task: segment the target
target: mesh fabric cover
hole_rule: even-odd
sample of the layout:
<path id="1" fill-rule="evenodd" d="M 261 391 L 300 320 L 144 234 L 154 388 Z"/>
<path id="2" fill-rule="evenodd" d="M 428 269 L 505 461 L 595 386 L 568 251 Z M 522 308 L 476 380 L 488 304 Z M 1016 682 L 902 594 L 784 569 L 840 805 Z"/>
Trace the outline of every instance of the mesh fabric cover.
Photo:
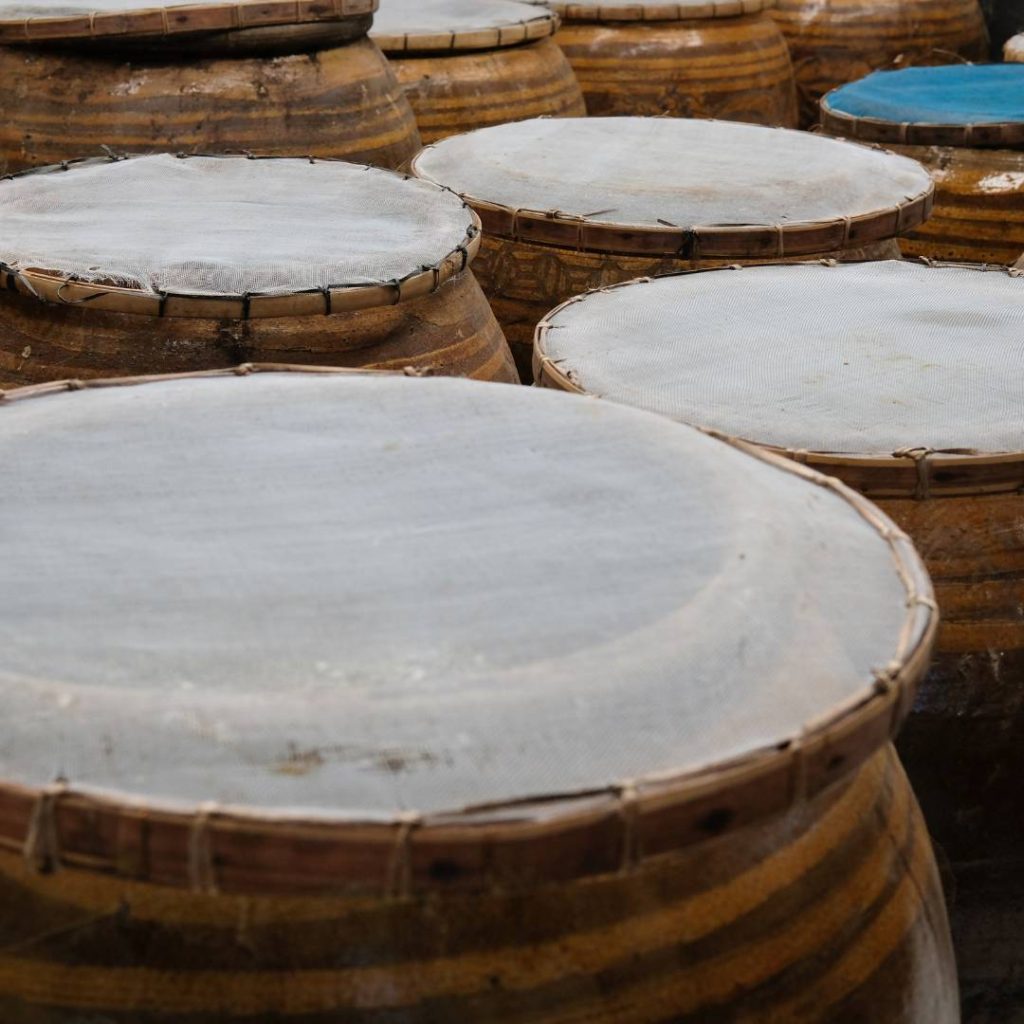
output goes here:
<path id="1" fill-rule="evenodd" d="M 894 261 L 830 267 L 766 267 L 672 277 L 589 295 L 552 316 L 543 351 L 585 391 L 759 443 L 812 451 L 887 455 L 902 447 L 969 448 L 985 452 L 1024 451 L 1024 280 L 1001 273 L 954 268 L 931 268 Z"/>
<path id="2" fill-rule="evenodd" d="M 415 158 L 415 172 L 471 198 L 519 209 L 550 210 L 605 223 L 642 226 L 767 225 L 840 219 L 891 208 L 928 190 L 931 180 L 920 165 L 906 158 L 806 133 L 737 123 L 669 118 L 618 117 L 579 119 L 536 119 L 486 128 L 437 142 Z"/>
<path id="3" fill-rule="evenodd" d="M 86 15 L 93 13 L 102 14 L 114 12 L 136 12 L 165 9 L 170 10 L 183 7 L 230 6 L 232 0 L 178 0 L 174 2 L 161 2 L 157 0 L 7 0 L 0 4 L 0 23 L 36 18 L 56 18 Z"/>
<path id="4" fill-rule="evenodd" d="M 547 20 L 551 17 L 546 10 L 535 5 L 507 0 L 380 0 L 380 6 L 374 17 L 371 37 L 409 36 L 411 47 L 417 35 L 434 36 L 516 26 L 532 21 Z"/>
<path id="5" fill-rule="evenodd" d="M 567 18 L 581 18 L 591 13 L 599 20 L 606 19 L 614 21 L 627 20 L 686 20 L 688 9 L 693 9 L 697 16 L 703 18 L 710 16 L 735 16 L 741 13 L 751 13 L 775 6 L 777 0 L 734 0 L 730 2 L 711 0 L 652 0 L 645 2 L 634 0 L 548 0 L 546 6 Z M 533 0 L 541 4 L 545 0 Z"/>
<path id="6" fill-rule="evenodd" d="M 894 71 L 878 71 L 854 83 L 842 86 L 829 94 L 827 100 L 829 107 L 836 112 L 857 117 L 867 117 L 895 123 L 974 124 L 1024 122 L 1024 67 L 1012 65 L 957 65 L 934 67 L 915 67 Z"/>
<path id="7" fill-rule="evenodd" d="M 368 284 L 396 280 L 438 262 L 463 242 L 473 218 L 457 198 L 430 185 L 386 171 L 345 163 L 279 159 L 213 158 L 162 155 L 72 166 L 68 171 L 30 174 L 0 183 L 0 260 L 16 268 L 49 270 L 84 280 L 124 284 L 152 292 L 209 295 L 280 294 L 337 285 Z"/>
<path id="8" fill-rule="evenodd" d="M 0 687 L 6 719 L 0 777 L 40 785 L 61 774 L 75 787 L 125 791 L 166 801 L 199 801 L 373 816 L 584 789 L 652 772 L 714 763 L 772 743 L 872 687 L 872 670 L 893 658 L 907 612 L 891 549 L 841 497 L 661 417 L 554 392 L 454 380 L 268 374 L 162 383 L 10 402 L 0 408 L 0 455 L 6 495 L 0 506 Z"/>

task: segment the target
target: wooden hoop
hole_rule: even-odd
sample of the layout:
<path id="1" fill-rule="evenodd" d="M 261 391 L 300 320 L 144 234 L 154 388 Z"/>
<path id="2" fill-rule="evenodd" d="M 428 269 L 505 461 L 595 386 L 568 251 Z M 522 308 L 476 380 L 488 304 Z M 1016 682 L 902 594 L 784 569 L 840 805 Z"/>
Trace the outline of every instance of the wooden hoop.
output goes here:
<path id="1" fill-rule="evenodd" d="M 676 226 L 626 225 L 602 222 L 551 210 L 517 209 L 459 193 L 465 202 L 479 215 L 484 233 L 515 241 L 593 252 L 628 255 L 660 255 L 686 259 L 720 258 L 769 259 L 832 252 L 898 236 L 922 224 L 931 213 L 936 185 L 930 180 L 924 191 L 891 208 L 851 217 L 815 222 L 793 222 L 775 225 L 702 225 L 684 229 Z M 412 172 L 423 180 L 434 181 L 418 169 L 419 160 L 434 147 L 428 145 L 412 161 Z"/>
<path id="2" fill-rule="evenodd" d="M 686 21 L 736 17 L 764 12 L 776 6 L 778 0 L 709 0 L 703 3 L 690 5 L 673 3 L 637 3 L 626 6 L 594 6 L 559 0 L 548 0 L 546 6 L 568 21 L 607 22 L 668 21 Z"/>
<path id="3" fill-rule="evenodd" d="M 845 777 L 891 739 L 911 704 L 916 683 L 926 670 L 938 625 L 931 583 L 909 539 L 878 508 L 840 482 L 736 440 L 729 444 L 843 498 L 887 542 L 906 593 L 906 611 L 896 648 L 889 663 L 878 666 L 859 694 L 774 745 L 720 764 L 627 780 L 590 790 L 541 794 L 520 800 L 422 815 L 413 811 L 382 820 L 345 812 L 312 818 L 226 806 L 182 806 L 78 786 L 70 779 L 39 788 L 0 781 L 0 847 L 24 854 L 27 864 L 45 871 L 67 866 L 183 888 L 212 887 L 226 893 L 364 892 L 383 897 L 393 893 L 393 865 L 401 864 L 405 899 L 429 891 L 529 885 L 636 869 L 645 860 L 777 815 Z M 0 397 L 0 405 L 82 388 L 136 385 L 164 377 L 62 382 L 11 391 Z M 231 370 L 177 375 L 182 379 L 287 368 L 246 366 Z M 40 857 L 39 836 L 48 837 L 44 857 Z M 622 850 L 635 851 L 624 869 Z"/>
<path id="4" fill-rule="evenodd" d="M 377 9 L 378 0 L 236 0 L 232 2 L 146 8 L 133 11 L 94 12 L 82 15 L 8 20 L 0 21 L 0 44 L 41 43 L 75 39 L 107 39 L 131 36 L 162 36 L 235 30 L 264 26 L 351 19 L 371 14 Z"/>
<path id="5" fill-rule="evenodd" d="M 841 112 L 831 106 L 830 99 L 838 90 L 834 88 L 820 100 L 821 121 L 823 130 L 829 134 L 869 143 L 980 148 L 1016 148 L 1024 146 L 1024 121 L 971 124 L 952 124 L 917 122 L 895 122 L 873 117 L 859 117 Z"/>
<path id="6" fill-rule="evenodd" d="M 481 239 L 480 221 L 474 211 L 464 202 L 472 221 L 462 242 L 431 267 L 423 266 L 396 280 L 367 285 L 335 285 L 282 294 L 200 295 L 168 291 L 157 294 L 134 288 L 78 280 L 75 276 L 37 268 L 17 269 L 0 262 L 0 287 L 55 304 L 84 305 L 94 309 L 147 316 L 212 319 L 249 319 L 339 313 L 394 305 L 430 294 L 467 268 L 479 250 Z M 31 175 L 62 172 L 74 166 L 106 164 L 134 157 L 112 155 L 108 158 L 86 158 L 24 171 L 6 177 L 11 180 Z M 178 154 L 179 160 L 199 156 L 206 159 L 296 160 L 296 157 L 219 154 Z M 307 157 L 308 163 L 346 162 L 332 159 Z"/>
<path id="7" fill-rule="evenodd" d="M 981 452 L 971 449 L 934 450 L 925 446 L 907 446 L 893 453 L 847 453 L 801 450 L 765 444 L 752 438 L 742 438 L 694 423 L 688 425 L 727 442 L 753 446 L 831 476 L 839 476 L 846 485 L 871 498 L 961 496 L 1024 491 L 1024 452 Z M 537 386 L 547 386 L 582 395 L 590 394 L 546 353 L 547 338 L 555 315 L 596 291 L 611 291 L 655 280 L 651 278 L 637 278 L 572 297 L 554 308 L 536 327 L 534 337 L 534 375 Z M 1020 277 L 1022 271 L 1001 266 L 946 262 L 907 258 L 907 262 L 913 262 L 936 268 L 948 267 Z M 686 271 L 657 278 L 740 271 L 745 267 L 735 266 Z M 770 266 L 842 266 L 831 260 L 775 262 Z"/>
<path id="8" fill-rule="evenodd" d="M 393 35 L 370 33 L 372 40 L 386 53 L 441 53 L 503 48 L 550 37 L 556 33 L 559 22 L 556 14 L 542 9 L 537 17 L 517 24 L 486 28 L 470 28 L 440 33 L 412 33 Z"/>

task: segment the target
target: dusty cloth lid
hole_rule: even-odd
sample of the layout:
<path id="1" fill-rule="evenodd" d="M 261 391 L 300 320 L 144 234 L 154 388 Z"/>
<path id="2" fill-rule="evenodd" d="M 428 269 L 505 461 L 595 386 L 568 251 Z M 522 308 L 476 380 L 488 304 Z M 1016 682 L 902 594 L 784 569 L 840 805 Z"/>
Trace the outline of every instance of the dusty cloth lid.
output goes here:
<path id="1" fill-rule="evenodd" d="M 700 20 L 754 14 L 775 7 L 777 0 L 684 0 L 680 2 L 637 2 L 633 0 L 537 0 L 566 20 L 600 22 L 671 21 Z"/>
<path id="2" fill-rule="evenodd" d="M 426 148 L 413 160 L 414 173 L 458 191 L 482 217 L 485 233 L 592 251 L 661 254 L 679 256 L 774 256 L 828 252 L 896 235 L 923 221 L 930 210 L 933 183 L 919 163 L 895 155 L 802 132 L 730 122 L 668 118 L 616 117 L 535 119 L 491 127 L 444 139 Z"/>
<path id="3" fill-rule="evenodd" d="M 214 845 L 219 887 L 231 888 L 231 843 L 240 835 L 264 835 L 241 849 L 242 874 L 252 882 L 280 831 L 303 821 L 327 840 L 326 869 L 336 883 L 386 870 L 387 856 L 347 865 L 343 837 L 363 842 L 431 844 L 434 833 L 474 856 L 470 874 L 501 872 L 502 856 L 479 856 L 513 836 L 512 872 L 546 871 L 581 872 L 618 855 L 624 793 L 634 827 L 654 796 L 659 825 L 643 843 L 648 854 L 690 838 L 672 814 L 675 799 L 726 800 L 725 825 L 774 812 L 836 780 L 888 739 L 908 700 L 934 629 L 927 578 L 910 545 L 872 505 L 833 482 L 781 460 L 757 458 L 662 417 L 554 392 L 449 379 L 267 373 L 238 378 L 229 372 L 125 387 L 86 387 L 69 395 L 12 392 L 0 405 L 0 448 L 7 497 L 0 505 L 0 684 L 8 726 L 0 753 L 0 834 L 9 837 L 17 822 L 61 813 L 73 863 L 76 813 L 98 814 L 84 830 L 93 866 L 108 835 L 103 816 L 145 808 L 148 833 L 177 827 Z M 572 823 L 576 854 L 547 865 L 544 828 Z M 596 849 L 582 839 L 591 820 L 611 830 Z"/>
<path id="4" fill-rule="evenodd" d="M 822 122 L 827 130 L 861 140 L 926 145 L 996 146 L 1024 146 L 1024 67 L 1014 64 L 974 65 L 959 64 L 934 67 L 912 67 L 894 71 L 879 71 L 829 92 L 821 99 Z"/>
<path id="5" fill-rule="evenodd" d="M 72 39 L 167 36 L 199 32 L 212 32 L 281 25 L 363 18 L 376 10 L 378 0 L 292 0 L 286 3 L 257 0 L 190 0 L 186 3 L 148 6 L 141 0 L 7 0 L 0 5 L 0 43 L 7 44 Z"/>
<path id="6" fill-rule="evenodd" d="M 21 174 L 0 182 L 0 264 L 22 290 L 58 302 L 89 302 L 90 307 L 166 315 L 254 316 L 309 312 L 383 305 L 434 289 L 463 268 L 478 243 L 477 218 L 453 192 L 393 172 L 339 161 L 283 158 L 183 157 L 163 155 L 93 160 Z"/>
<path id="7" fill-rule="evenodd" d="M 904 460 L 903 452 L 1024 454 L 1024 279 L 1007 271 L 886 261 L 828 266 L 817 264 L 767 266 L 687 274 L 635 282 L 571 300 L 549 315 L 538 329 L 537 359 L 544 376 L 568 380 L 578 390 L 662 414 L 725 435 L 791 452 L 830 453 Z"/>
<path id="8" fill-rule="evenodd" d="M 504 47 L 552 35 L 557 30 L 557 18 L 553 13 L 540 6 L 515 0 L 381 0 L 370 35 L 384 52 L 450 52 Z"/>

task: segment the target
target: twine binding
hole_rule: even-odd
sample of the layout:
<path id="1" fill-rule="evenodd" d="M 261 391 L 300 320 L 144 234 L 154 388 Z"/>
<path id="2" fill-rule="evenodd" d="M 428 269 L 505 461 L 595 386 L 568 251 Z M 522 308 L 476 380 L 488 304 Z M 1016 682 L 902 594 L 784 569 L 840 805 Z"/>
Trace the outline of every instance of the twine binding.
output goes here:
<path id="1" fill-rule="evenodd" d="M 56 818 L 59 800 L 68 792 L 67 780 L 58 780 L 41 790 L 36 800 L 23 845 L 23 857 L 26 865 L 31 872 L 37 874 L 48 874 L 60 869 L 60 854 L 59 837 Z"/>
<path id="2" fill-rule="evenodd" d="M 188 848 L 188 875 L 190 888 L 193 892 L 211 894 L 217 894 L 216 876 L 210 827 L 211 818 L 218 811 L 218 805 L 214 802 L 203 802 L 199 807 L 191 824 Z"/>
<path id="3" fill-rule="evenodd" d="M 392 849 L 388 867 L 386 893 L 388 898 L 397 901 L 408 899 L 412 890 L 412 870 L 411 847 L 412 834 L 421 823 L 421 816 L 415 812 L 406 812 L 397 819 L 394 837 L 394 845 Z"/>
<path id="4" fill-rule="evenodd" d="M 616 794 L 618 801 L 618 812 L 622 825 L 622 844 L 620 874 L 627 874 L 634 870 L 641 858 L 637 825 L 639 817 L 639 795 L 636 783 L 632 780 L 625 780 L 617 786 Z"/>

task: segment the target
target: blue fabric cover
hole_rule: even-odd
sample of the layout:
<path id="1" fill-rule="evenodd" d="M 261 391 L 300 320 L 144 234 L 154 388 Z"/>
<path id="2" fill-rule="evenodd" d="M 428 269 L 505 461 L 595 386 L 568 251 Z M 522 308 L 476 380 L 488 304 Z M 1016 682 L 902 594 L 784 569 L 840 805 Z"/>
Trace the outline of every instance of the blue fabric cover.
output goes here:
<path id="1" fill-rule="evenodd" d="M 953 65 L 933 67 L 916 67 L 893 71 L 875 72 L 860 80 L 838 88 L 828 96 L 828 105 L 833 111 L 859 117 L 869 117 L 896 123 L 929 123 L 949 125 L 1024 122 L 1024 64 L 995 64 L 991 65 Z"/>

